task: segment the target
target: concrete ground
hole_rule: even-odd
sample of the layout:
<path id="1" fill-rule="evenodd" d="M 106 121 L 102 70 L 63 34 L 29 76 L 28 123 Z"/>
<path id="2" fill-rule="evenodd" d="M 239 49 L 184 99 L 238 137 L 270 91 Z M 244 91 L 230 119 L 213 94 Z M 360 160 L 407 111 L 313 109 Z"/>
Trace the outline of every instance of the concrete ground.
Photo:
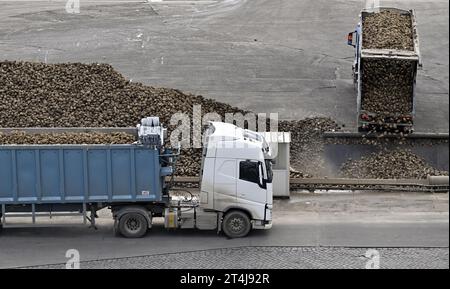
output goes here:
<path id="1" fill-rule="evenodd" d="M 178 88 L 258 112 L 278 112 L 281 119 L 299 119 L 310 116 L 329 116 L 350 128 L 355 126 L 356 98 L 351 79 L 352 48 L 346 45 L 346 34 L 353 30 L 358 20 L 359 11 L 374 1 L 352 0 L 341 1 L 315 0 L 269 0 L 161 1 L 105 0 L 81 1 L 80 14 L 67 14 L 64 8 L 67 0 L 27 1 L 0 1 L 0 47 L 3 59 L 57 62 L 105 62 L 111 64 L 128 78 L 151 85 Z M 418 75 L 416 132 L 433 131 L 448 132 L 449 126 L 449 17 L 449 5 L 447 0 L 421 0 L 383 1 L 379 5 L 416 9 L 424 68 Z"/>
<path id="2" fill-rule="evenodd" d="M 252 232 L 247 238 L 230 240 L 215 232 L 190 230 L 166 231 L 160 219 L 143 239 L 126 239 L 112 235 L 112 220 L 108 211 L 101 211 L 97 231 L 83 227 L 19 228 L 6 228 L 0 235 L 0 268 L 31 266 L 66 263 L 66 250 L 76 249 L 80 252 L 81 260 L 88 267 L 109 267 L 104 264 L 129 266 L 116 258 L 147 256 L 152 261 L 156 255 L 164 255 L 164 260 L 187 255 L 193 251 L 200 251 L 188 258 L 196 258 L 204 253 L 213 258 L 205 264 L 190 263 L 192 268 L 204 268 L 211 265 L 227 268 L 232 257 L 223 263 L 216 263 L 215 258 L 230 249 L 241 248 L 244 255 L 255 248 L 272 247 L 269 251 L 260 250 L 261 256 L 273 254 L 280 250 L 294 259 L 300 254 L 306 259 L 321 256 L 310 266 L 321 267 L 326 266 L 317 262 L 326 260 L 327 250 L 321 251 L 319 247 L 346 248 L 338 253 L 351 258 L 355 255 L 351 248 L 410 248 L 416 257 L 410 262 L 404 259 L 398 259 L 399 263 L 391 263 L 390 267 L 398 267 L 407 266 L 428 268 L 430 262 L 441 255 L 440 264 L 448 262 L 448 253 L 449 235 L 449 194 L 399 193 L 294 193 L 290 200 L 274 200 L 274 224 L 272 230 Z M 290 263 L 287 258 L 285 264 L 273 263 L 274 267 L 288 267 L 295 268 L 307 265 L 303 263 Z M 311 247 L 311 253 L 302 251 L 290 252 L 287 247 Z M 392 258 L 403 251 L 387 250 L 385 258 Z M 361 260 L 352 260 L 347 263 L 334 263 L 343 266 L 356 266 Z M 109 259 L 106 264 L 89 261 Z M 65 218 L 62 223 L 74 223 Z M 425 250 L 428 247 L 442 250 Z M 393 253 L 392 257 L 386 256 L 389 252 Z M 243 264 L 240 260 L 234 260 L 239 264 Z"/>

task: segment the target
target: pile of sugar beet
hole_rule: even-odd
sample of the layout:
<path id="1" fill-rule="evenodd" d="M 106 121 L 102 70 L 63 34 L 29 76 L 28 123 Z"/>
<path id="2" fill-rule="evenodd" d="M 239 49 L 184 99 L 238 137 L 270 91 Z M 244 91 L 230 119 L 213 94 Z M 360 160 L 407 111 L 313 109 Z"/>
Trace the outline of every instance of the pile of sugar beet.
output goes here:
<path id="1" fill-rule="evenodd" d="M 362 101 L 361 105 L 363 110 L 377 114 L 376 122 L 380 125 L 384 125 L 384 119 L 389 118 L 391 122 L 409 122 L 402 116 L 410 115 L 413 110 L 413 90 L 415 67 L 418 63 L 407 60 L 385 59 L 362 59 L 361 65 Z M 389 10 L 369 14 L 364 18 L 362 23 L 363 37 L 362 43 L 363 49 L 381 49 L 414 51 L 412 22 L 411 15 Z"/>
<path id="2" fill-rule="evenodd" d="M 172 114 L 182 112 L 192 117 L 192 107 L 198 104 L 202 105 L 202 113 L 215 112 L 222 116 L 226 113 L 247 113 L 244 110 L 200 96 L 189 94 L 173 89 L 152 87 L 129 81 L 107 64 L 83 64 L 77 63 L 49 64 L 25 62 L 4 61 L 0 63 L 0 128 L 19 128 L 17 132 L 0 134 L 0 145 L 15 144 L 127 144 L 135 141 L 134 137 L 122 133 L 108 134 L 95 133 L 27 134 L 20 132 L 20 128 L 31 127 L 133 127 L 140 122 L 141 118 L 149 116 L 159 116 L 163 124 L 168 127 L 169 133 L 176 127 L 169 125 Z M 324 163 L 322 153 L 325 142 L 322 136 L 323 132 L 339 129 L 338 125 L 330 118 L 308 118 L 303 120 L 279 122 L 279 130 L 292 132 L 291 157 L 292 177 L 320 177 Z M 184 148 L 177 167 L 177 176 L 195 176 L 199 174 L 201 159 L 201 150 Z M 427 164 L 419 162 L 407 162 L 408 166 L 404 167 L 410 176 L 427 177 L 421 173 Z M 378 171 L 376 178 L 393 177 L 389 163 L 392 156 L 388 155 L 389 159 L 385 168 Z M 351 176 L 356 171 L 354 165 L 367 166 L 367 162 L 360 162 L 353 165 L 347 163 L 342 176 Z M 418 158 L 409 151 L 406 158 L 403 154 L 401 160 L 391 160 L 395 162 Z"/>

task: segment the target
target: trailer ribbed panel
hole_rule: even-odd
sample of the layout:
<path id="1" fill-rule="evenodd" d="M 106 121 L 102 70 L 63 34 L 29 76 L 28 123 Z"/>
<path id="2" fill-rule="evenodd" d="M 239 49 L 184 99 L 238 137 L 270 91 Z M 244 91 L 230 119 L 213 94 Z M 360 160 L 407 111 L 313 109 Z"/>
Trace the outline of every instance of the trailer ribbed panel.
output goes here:
<path id="1" fill-rule="evenodd" d="M 9 145 L 0 147 L 0 204 L 18 204 L 35 203 L 39 204 L 52 203 L 120 202 L 142 202 L 161 201 L 161 195 L 163 179 L 160 174 L 159 151 L 141 146 L 131 145 L 81 145 L 37 146 Z"/>

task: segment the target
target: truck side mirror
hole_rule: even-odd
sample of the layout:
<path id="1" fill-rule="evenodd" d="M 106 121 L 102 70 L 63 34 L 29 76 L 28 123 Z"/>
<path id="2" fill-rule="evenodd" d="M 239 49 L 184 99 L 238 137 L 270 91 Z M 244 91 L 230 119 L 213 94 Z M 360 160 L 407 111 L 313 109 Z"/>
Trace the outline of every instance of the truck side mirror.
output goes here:
<path id="1" fill-rule="evenodd" d="M 354 35 L 356 31 L 353 32 L 350 32 L 348 35 L 348 40 L 347 38 L 348 42 L 348 45 L 355 47 L 357 46 L 354 44 L 353 43 L 353 35 Z"/>

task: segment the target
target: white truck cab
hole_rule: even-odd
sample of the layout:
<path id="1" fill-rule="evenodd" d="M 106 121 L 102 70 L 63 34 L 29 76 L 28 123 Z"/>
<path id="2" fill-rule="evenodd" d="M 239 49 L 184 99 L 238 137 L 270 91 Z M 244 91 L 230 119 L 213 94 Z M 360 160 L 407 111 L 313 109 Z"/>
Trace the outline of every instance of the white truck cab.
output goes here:
<path id="1" fill-rule="evenodd" d="M 255 132 L 243 129 L 227 123 L 212 122 L 205 134 L 201 178 L 200 207 L 206 211 L 220 212 L 223 217 L 219 225 L 226 235 L 230 237 L 243 237 L 252 229 L 270 229 L 272 224 L 273 188 L 272 158 L 270 148 L 263 136 Z"/>

